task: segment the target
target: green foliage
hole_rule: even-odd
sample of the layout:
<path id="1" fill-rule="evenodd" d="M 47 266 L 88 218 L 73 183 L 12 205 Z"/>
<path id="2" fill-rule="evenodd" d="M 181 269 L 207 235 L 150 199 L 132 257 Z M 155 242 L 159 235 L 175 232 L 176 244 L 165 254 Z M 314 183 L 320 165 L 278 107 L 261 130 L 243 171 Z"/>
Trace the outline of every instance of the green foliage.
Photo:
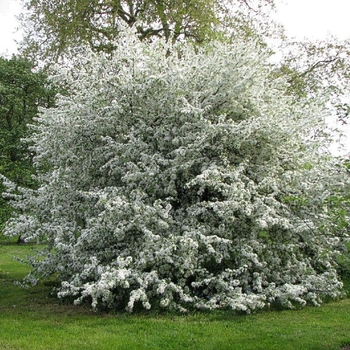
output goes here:
<path id="1" fill-rule="evenodd" d="M 223 33 L 234 30 L 236 34 L 239 32 L 250 37 L 256 32 L 257 23 L 268 23 L 271 28 L 271 18 L 266 19 L 266 14 L 274 5 L 274 0 L 174 0 L 170 1 L 156 0 L 70 0 L 63 1 L 57 0 L 25 0 L 24 4 L 26 11 L 22 18 L 22 23 L 26 34 L 23 49 L 26 54 L 43 59 L 47 58 L 51 61 L 68 54 L 76 55 L 75 49 L 83 44 L 88 44 L 93 50 L 110 53 L 116 48 L 116 40 L 125 25 L 134 28 L 140 39 L 152 41 L 156 37 L 163 37 L 168 41 L 189 40 L 196 43 L 201 43 L 214 38 L 222 37 Z"/>
<path id="2" fill-rule="evenodd" d="M 102 1 L 94 0 L 69 0 L 63 2 L 59 0 L 42 1 L 33 1 L 29 0 L 24 2 L 28 13 L 23 22 L 27 24 L 29 20 L 34 25 L 31 31 L 27 32 L 26 48 L 35 55 L 41 52 L 42 56 L 58 57 L 64 52 L 78 46 L 82 43 L 88 44 L 97 51 L 111 52 L 115 47 L 115 41 L 120 31 L 121 23 L 136 27 L 136 31 L 141 39 L 148 39 L 155 36 L 164 36 L 168 41 L 171 37 L 175 40 L 180 37 L 190 37 L 197 41 L 203 41 L 210 31 L 211 27 L 217 20 L 213 7 L 214 0 L 188 0 L 184 1 L 142 0 L 133 1 L 121 0 L 106 0 Z M 42 36 L 36 36 L 33 32 L 40 32 Z"/>
<path id="3" fill-rule="evenodd" d="M 339 119 L 345 121 L 349 114 L 349 107 L 347 102 L 350 81 L 349 77 L 350 59 L 350 40 L 341 41 L 333 37 L 330 37 L 322 41 L 308 41 L 306 40 L 299 42 L 284 40 L 280 49 L 282 56 L 278 69 L 273 73 L 277 76 L 282 76 L 287 78 L 289 85 L 288 94 L 300 98 L 304 98 L 307 96 L 323 95 L 324 101 L 328 106 L 332 105 L 332 114 L 338 116 Z"/>
<path id="4" fill-rule="evenodd" d="M 338 257 L 338 265 L 339 263 L 338 270 L 339 274 L 341 275 L 344 280 L 350 280 L 350 254 L 348 249 L 346 252 Z"/>
<path id="5" fill-rule="evenodd" d="M 28 146 L 24 140 L 28 133 L 28 128 L 27 124 L 33 122 L 33 118 L 37 115 L 39 106 L 49 107 L 53 105 L 53 91 L 47 86 L 46 77 L 42 72 L 35 72 L 31 63 L 24 58 L 14 56 L 10 59 L 0 58 L 0 173 L 20 186 L 23 186 L 31 188 L 35 186 L 35 182 L 32 176 L 34 172 L 32 165 L 32 155 L 28 150 Z M 0 197 L 0 232 L 5 221 L 9 218 L 11 211 L 4 198 Z M 0 181 L 0 194 L 5 190 Z"/>

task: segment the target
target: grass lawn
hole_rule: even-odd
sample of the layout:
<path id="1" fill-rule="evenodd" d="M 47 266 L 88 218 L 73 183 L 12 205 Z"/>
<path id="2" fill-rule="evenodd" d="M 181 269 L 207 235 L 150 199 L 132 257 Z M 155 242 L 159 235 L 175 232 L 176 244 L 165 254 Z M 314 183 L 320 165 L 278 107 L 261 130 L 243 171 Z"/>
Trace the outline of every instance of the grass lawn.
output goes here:
<path id="1" fill-rule="evenodd" d="M 39 285 L 32 289 L 22 289 L 14 285 L 14 281 L 22 278 L 28 271 L 28 267 L 13 259 L 13 256 L 23 257 L 30 252 L 31 246 L 0 245 L 0 350 L 29 349 L 53 349 L 71 350 L 78 349 L 178 349 L 210 349 L 214 350 L 225 349 L 304 350 L 341 349 L 350 348 L 350 298 L 326 304 L 319 308 L 311 307 L 296 311 L 262 312 L 253 315 L 239 316 L 229 312 L 192 313 L 188 315 L 160 314 L 154 312 L 128 315 L 124 313 L 106 314 L 93 312 L 84 307 L 64 304 L 49 296 L 52 288 L 49 283 Z"/>

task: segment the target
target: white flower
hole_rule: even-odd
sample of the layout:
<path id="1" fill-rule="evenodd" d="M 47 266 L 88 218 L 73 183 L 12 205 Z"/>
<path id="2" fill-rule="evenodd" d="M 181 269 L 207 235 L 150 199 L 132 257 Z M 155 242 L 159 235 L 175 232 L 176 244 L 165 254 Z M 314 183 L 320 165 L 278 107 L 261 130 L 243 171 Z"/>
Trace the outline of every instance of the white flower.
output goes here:
<path id="1" fill-rule="evenodd" d="M 324 136 L 310 138 L 313 128 L 322 128 L 324 112 L 317 108 L 317 101 L 294 100 L 286 94 L 287 83 L 282 78 L 275 80 L 267 63 L 268 52 L 254 43 L 235 41 L 231 44 L 212 43 L 204 49 L 181 43 L 181 55 L 166 55 L 167 44 L 156 40 L 151 43 L 141 42 L 127 31 L 109 61 L 97 54 L 85 55 L 83 67 L 72 64 L 72 73 L 63 70 L 61 79 L 68 84 L 69 94 L 58 97 L 57 108 L 45 110 L 39 115 L 31 141 L 38 173 L 39 190 L 18 189 L 8 181 L 8 195 L 19 214 L 9 221 L 5 230 L 6 235 L 20 234 L 27 240 L 39 238 L 48 244 L 40 257 L 31 260 L 36 275 L 57 275 L 63 282 L 58 293 L 60 297 L 74 296 L 77 303 L 90 299 L 92 306 L 125 307 L 131 312 L 137 303 L 148 309 L 155 304 L 184 311 L 189 307 L 210 309 L 229 308 L 248 312 L 277 301 L 288 307 L 297 302 L 302 305 L 306 302 L 318 303 L 320 294 L 336 296 L 342 287 L 335 270 L 335 254 L 340 250 L 343 239 L 332 227 L 328 198 L 350 180 L 339 166 L 335 172 L 335 161 L 319 149 L 329 142 Z"/>

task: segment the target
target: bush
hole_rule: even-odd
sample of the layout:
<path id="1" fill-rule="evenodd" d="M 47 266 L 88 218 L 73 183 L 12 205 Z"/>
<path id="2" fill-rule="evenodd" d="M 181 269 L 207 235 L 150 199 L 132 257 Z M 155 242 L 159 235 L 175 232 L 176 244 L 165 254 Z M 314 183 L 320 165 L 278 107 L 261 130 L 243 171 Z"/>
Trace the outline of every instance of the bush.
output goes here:
<path id="1" fill-rule="evenodd" d="M 268 53 L 255 43 L 237 42 L 226 44 L 214 43 L 196 50 L 184 43 L 172 47 L 161 41 L 143 43 L 130 33 L 122 37 L 113 57 L 86 52 L 67 68 L 59 71 L 52 79 L 70 88 L 70 94 L 58 97 L 58 107 L 41 111 L 32 139 L 39 184 L 38 191 L 21 189 L 21 194 L 14 195 L 14 206 L 20 206 L 24 213 L 7 222 L 6 234 L 47 241 L 41 259 L 32 259 L 33 273 L 29 278 L 34 284 L 36 277 L 55 274 L 61 280 L 58 297 L 74 297 L 77 303 L 87 300 L 95 307 L 126 308 L 131 311 L 138 304 L 148 309 L 153 306 L 183 310 L 191 308 L 206 309 L 226 308 L 249 311 L 277 302 L 285 307 L 310 302 L 317 304 L 324 295 L 337 297 L 342 286 L 336 271 L 336 254 L 342 243 L 329 223 L 327 199 L 335 189 L 340 189 L 345 178 L 341 168 L 334 172 L 335 162 L 324 150 L 329 141 L 326 134 L 317 131 L 324 129 L 323 101 L 295 100 L 286 94 L 288 84 L 282 79 L 271 79 Z"/>

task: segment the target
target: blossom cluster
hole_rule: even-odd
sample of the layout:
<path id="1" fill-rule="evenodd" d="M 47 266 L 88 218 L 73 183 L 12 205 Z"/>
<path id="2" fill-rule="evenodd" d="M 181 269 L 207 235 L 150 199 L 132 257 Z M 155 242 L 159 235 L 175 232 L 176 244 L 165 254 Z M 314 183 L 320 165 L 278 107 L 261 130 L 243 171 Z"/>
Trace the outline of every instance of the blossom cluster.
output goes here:
<path id="1" fill-rule="evenodd" d="M 87 52 L 65 69 L 61 68 L 51 78 L 66 87 L 68 93 L 58 97 L 57 107 L 42 110 L 35 123 L 31 138 L 40 187 L 36 191 L 8 188 L 19 213 L 8 222 L 6 229 L 8 235 L 20 234 L 28 240 L 37 239 L 47 244 L 40 256 L 32 258 L 33 274 L 46 277 L 54 274 L 61 282 L 58 297 L 74 296 L 77 303 L 88 301 L 94 307 L 125 308 L 131 311 L 136 307 L 160 307 L 179 310 L 228 308 L 248 312 L 277 302 L 286 307 L 309 302 L 319 304 L 325 295 L 339 296 L 342 286 L 336 271 L 336 255 L 343 244 L 330 224 L 327 200 L 344 183 L 344 174 L 325 150 L 328 140 L 327 135 L 313 132 L 324 128 L 323 101 L 296 100 L 286 94 L 288 83 L 281 78 L 272 78 L 272 66 L 268 64 L 268 53 L 255 42 L 211 43 L 201 49 L 182 43 L 171 46 L 161 40 L 150 43 L 141 42 L 132 33 L 125 33 L 112 56 Z"/>

